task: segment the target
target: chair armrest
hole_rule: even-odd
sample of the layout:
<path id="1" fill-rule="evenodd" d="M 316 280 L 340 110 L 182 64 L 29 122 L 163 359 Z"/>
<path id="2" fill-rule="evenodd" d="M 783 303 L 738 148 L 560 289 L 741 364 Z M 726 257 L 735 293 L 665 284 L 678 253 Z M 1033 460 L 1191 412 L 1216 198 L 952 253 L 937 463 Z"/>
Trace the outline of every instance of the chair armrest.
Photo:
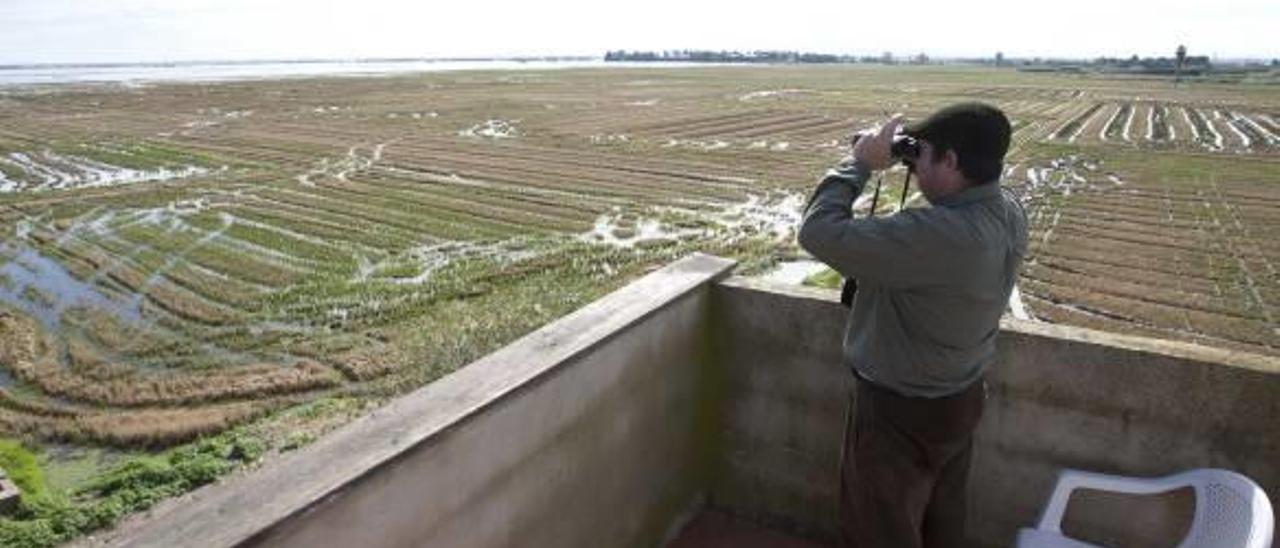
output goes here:
<path id="1" fill-rule="evenodd" d="M 1162 493 L 1178 488 L 1192 486 L 1192 483 L 1180 475 L 1160 478 L 1135 478 L 1102 474 L 1066 469 L 1061 472 L 1054 491 L 1036 528 L 1061 534 L 1061 522 L 1071 495 L 1075 489 L 1085 488 L 1120 493 L 1140 495 Z"/>
<path id="2" fill-rule="evenodd" d="M 1019 531 L 1016 542 L 1016 548 L 1099 548 L 1098 546 L 1066 537 L 1056 533 L 1034 529 L 1024 528 Z"/>

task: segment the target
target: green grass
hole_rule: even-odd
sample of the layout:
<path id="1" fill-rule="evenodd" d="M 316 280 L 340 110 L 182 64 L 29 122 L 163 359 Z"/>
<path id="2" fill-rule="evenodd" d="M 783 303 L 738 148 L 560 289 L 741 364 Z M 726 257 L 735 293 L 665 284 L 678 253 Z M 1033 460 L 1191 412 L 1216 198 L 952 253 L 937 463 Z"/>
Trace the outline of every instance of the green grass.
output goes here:
<path id="1" fill-rule="evenodd" d="M 228 433 L 157 455 L 131 458 L 100 475 L 79 491 L 71 494 L 51 493 L 23 498 L 19 510 L 12 518 L 0 519 L 0 545 L 15 548 L 41 548 L 53 546 L 94 530 L 109 526 L 130 513 L 149 508 L 161 500 L 211 482 L 221 475 L 261 455 L 257 448 L 246 449 L 246 444 L 237 433 Z"/>
<path id="2" fill-rule="evenodd" d="M 45 492 L 45 482 L 43 474 L 36 460 L 36 456 L 20 442 L 13 439 L 0 438 L 0 466 L 21 490 L 25 496 L 39 496 Z"/>
<path id="3" fill-rule="evenodd" d="M 234 165 L 238 167 L 249 167 L 254 164 L 242 162 L 229 162 L 223 158 L 204 153 L 151 142 L 111 143 L 79 143 L 72 145 L 63 145 L 52 147 L 57 153 L 86 158 L 118 167 L 149 171 L 161 169 L 179 169 L 190 167 L 218 168 L 224 165 Z"/>
<path id="4" fill-rule="evenodd" d="M 411 261 L 409 262 L 392 263 L 379 266 L 371 275 L 371 277 L 397 279 L 412 278 L 420 274 L 424 266 L 416 262 Z"/>
<path id="5" fill-rule="evenodd" d="M 175 448 L 154 454 L 123 454 L 111 460 L 98 450 L 78 451 L 75 457 L 50 466 L 60 476 L 56 489 L 46 489 L 34 456 L 15 440 L 0 439 L 0 462 L 20 486 L 26 491 L 17 514 L 0 519 L 0 545 L 9 548 L 47 548 L 113 524 L 128 514 L 148 508 L 162 500 L 209 483 L 232 471 L 258 462 L 268 451 L 293 449 L 318 436 L 320 431 L 297 430 L 295 425 L 299 419 L 312 421 L 348 417 L 364 410 L 363 400 L 351 398 L 326 398 L 277 412 L 254 424 L 243 426 Z M 100 467 L 105 460 L 115 461 L 104 470 Z"/>
<path id="6" fill-rule="evenodd" d="M 2 160 L 0 160 L 0 171 L 4 176 L 6 178 L 12 181 L 25 181 L 27 177 L 26 171 L 19 167 Z"/>
<path id="7" fill-rule="evenodd" d="M 105 470 L 126 459 L 139 455 L 139 453 L 112 449 L 93 447 L 59 446 L 44 450 L 38 457 L 39 465 L 44 473 L 48 491 L 65 495 L 79 491 L 91 483 Z"/>
<path id="8" fill-rule="evenodd" d="M 842 284 L 843 278 L 839 273 L 829 268 L 826 268 L 805 278 L 802 285 L 830 289 L 840 289 Z"/>

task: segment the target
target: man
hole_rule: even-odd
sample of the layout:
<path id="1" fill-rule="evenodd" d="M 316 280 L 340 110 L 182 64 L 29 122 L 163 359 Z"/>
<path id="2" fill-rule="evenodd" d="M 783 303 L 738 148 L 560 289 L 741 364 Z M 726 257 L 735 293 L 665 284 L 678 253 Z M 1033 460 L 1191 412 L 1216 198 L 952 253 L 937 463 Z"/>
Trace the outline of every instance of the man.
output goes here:
<path id="1" fill-rule="evenodd" d="M 986 397 L 982 373 L 995 359 L 994 340 L 1026 247 L 1026 217 L 1018 202 L 1001 191 L 999 180 L 1010 138 L 1010 125 L 1001 111 L 981 103 L 951 105 L 901 132 L 918 140 L 918 157 L 893 158 L 890 148 L 903 123 L 896 117 L 856 141 L 850 157 L 827 173 L 810 199 L 798 237 L 801 247 L 858 284 L 844 338 L 843 361 L 858 378 L 852 423 L 847 429 L 841 473 L 841 517 L 846 543 L 859 548 L 954 547 L 964 545 L 965 492 L 974 432 Z M 905 159 L 930 207 L 905 209 L 891 216 L 852 218 L 851 206 L 873 172 L 890 167 Z"/>

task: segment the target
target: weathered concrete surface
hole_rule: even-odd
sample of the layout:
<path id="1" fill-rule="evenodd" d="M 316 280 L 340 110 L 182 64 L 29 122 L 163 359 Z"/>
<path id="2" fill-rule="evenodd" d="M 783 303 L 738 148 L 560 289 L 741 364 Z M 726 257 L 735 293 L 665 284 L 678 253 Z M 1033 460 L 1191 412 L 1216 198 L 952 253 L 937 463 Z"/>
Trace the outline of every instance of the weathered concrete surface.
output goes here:
<path id="1" fill-rule="evenodd" d="M 666 548 L 834 548 L 832 545 L 786 535 L 763 527 L 753 522 L 727 515 L 720 512 L 708 511 L 701 513 L 681 531 L 680 535 L 670 543 L 666 544 Z"/>
<path id="2" fill-rule="evenodd" d="M 1280 501 L 1280 365 L 1270 358 L 1060 326 L 1008 321 L 1000 335 L 998 364 L 987 373 L 990 391 L 985 415 L 978 430 L 970 493 L 972 538 L 984 546 L 1010 546 L 1018 527 L 1033 526 L 1052 489 L 1058 470 L 1066 467 L 1121 474 L 1155 476 L 1200 467 L 1222 467 L 1245 473 L 1263 486 L 1273 501 Z M 726 390 L 720 433 L 721 455 L 709 497 L 711 507 L 807 535 L 829 538 L 834 535 L 841 434 L 848 404 L 849 374 L 839 364 L 844 311 L 833 292 L 793 289 L 734 278 L 718 286 L 713 300 L 719 368 Z M 1113 511 L 1107 516 L 1074 513 L 1073 526 L 1089 529 L 1088 520 L 1126 515 Z"/>
<path id="3" fill-rule="evenodd" d="M 852 377 L 840 364 L 841 334 L 846 309 L 830 301 L 828 292 L 789 287 L 785 293 L 749 289 L 753 281 L 737 278 L 716 288 L 713 301 L 717 371 L 723 390 L 717 452 L 719 456 L 710 490 L 709 504 L 748 519 L 796 533 L 830 541 L 834 540 L 838 495 L 837 484 L 843 427 L 847 416 Z M 788 286 L 761 285 L 767 288 L 783 288 Z"/>
<path id="4" fill-rule="evenodd" d="M 168 505 L 140 527 L 115 533 L 112 540 L 122 545 L 158 547 L 197 546 L 399 547 L 404 546 L 555 546 L 560 547 L 655 546 L 672 533 L 668 529 L 697 505 L 711 460 L 705 442 L 713 414 L 705 390 L 705 326 L 711 281 L 727 273 L 733 262 L 709 256 L 694 256 L 672 264 L 432 384 L 402 398 L 310 446 L 237 480 L 200 491 L 194 499 Z"/>

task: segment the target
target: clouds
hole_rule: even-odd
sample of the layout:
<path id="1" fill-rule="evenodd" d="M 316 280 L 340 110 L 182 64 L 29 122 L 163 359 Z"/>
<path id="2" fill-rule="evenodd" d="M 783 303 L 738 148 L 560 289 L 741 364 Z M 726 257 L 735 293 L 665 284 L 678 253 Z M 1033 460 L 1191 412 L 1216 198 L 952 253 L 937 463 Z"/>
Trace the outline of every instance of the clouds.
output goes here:
<path id="1" fill-rule="evenodd" d="M 788 49 L 874 55 L 887 50 L 903 55 L 923 52 L 936 56 L 988 56 L 1002 50 L 1009 56 L 1163 55 L 1185 42 L 1193 54 L 1266 57 L 1280 56 L 1274 41 L 1264 39 L 1280 26 L 1280 4 L 1249 0 L 1222 0 L 1209 4 L 1187 0 L 1132 2 L 1085 0 L 1051 4 L 1009 0 L 880 2 L 793 0 L 771 4 L 718 1 L 660 0 L 629 4 L 590 2 L 584 0 L 411 2 L 392 0 L 279 0 L 272 3 L 248 0 L 115 0 L 5 0 L 0 16 L 0 63 L 45 62 L 102 62 L 212 59 L 599 54 L 608 49 Z"/>

